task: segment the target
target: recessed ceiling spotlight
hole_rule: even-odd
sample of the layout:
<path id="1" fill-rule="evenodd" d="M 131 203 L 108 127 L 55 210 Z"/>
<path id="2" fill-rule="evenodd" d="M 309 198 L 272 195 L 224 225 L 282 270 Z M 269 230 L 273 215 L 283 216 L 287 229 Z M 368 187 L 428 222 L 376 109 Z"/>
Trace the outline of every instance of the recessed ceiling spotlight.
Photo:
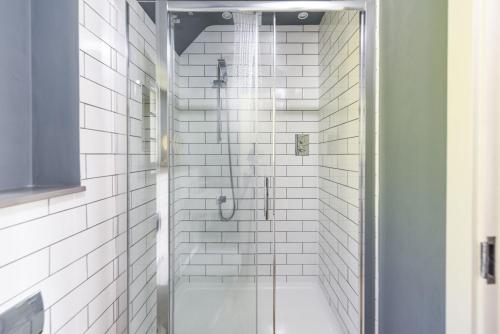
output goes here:
<path id="1" fill-rule="evenodd" d="M 299 20 L 303 20 L 307 19 L 309 15 L 308 12 L 302 12 L 298 13 L 298 18 Z"/>
<path id="2" fill-rule="evenodd" d="M 222 17 L 227 20 L 233 19 L 232 18 L 233 16 L 231 12 L 226 11 L 222 13 Z"/>

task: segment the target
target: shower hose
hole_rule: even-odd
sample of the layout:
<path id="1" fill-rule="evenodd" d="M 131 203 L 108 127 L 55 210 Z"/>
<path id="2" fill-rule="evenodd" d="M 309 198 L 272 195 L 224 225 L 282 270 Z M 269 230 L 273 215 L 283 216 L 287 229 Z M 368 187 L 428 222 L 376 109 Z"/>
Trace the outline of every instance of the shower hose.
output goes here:
<path id="1" fill-rule="evenodd" d="M 234 217 L 236 208 L 235 193 L 233 177 L 233 171 L 232 160 L 231 147 L 230 136 L 228 115 L 226 116 L 227 139 L 229 170 L 230 181 L 232 196 L 232 210 L 230 216 L 225 217 L 222 210 L 222 205 L 225 201 L 225 197 L 221 197 L 218 201 L 219 209 L 219 216 L 222 221 L 229 221 Z M 222 107 L 221 105 L 220 88 L 219 89 L 219 111 L 221 111 Z"/>

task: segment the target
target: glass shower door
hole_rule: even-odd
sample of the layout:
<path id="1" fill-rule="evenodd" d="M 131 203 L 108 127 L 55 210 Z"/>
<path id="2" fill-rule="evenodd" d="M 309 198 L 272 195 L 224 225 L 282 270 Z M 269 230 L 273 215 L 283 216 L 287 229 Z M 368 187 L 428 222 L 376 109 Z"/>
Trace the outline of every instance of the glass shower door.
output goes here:
<path id="1" fill-rule="evenodd" d="M 273 250 L 271 194 L 273 152 L 272 91 L 272 28 L 262 26 L 260 13 L 180 13 L 170 13 L 171 28 L 170 59 L 170 84 L 172 95 L 168 119 L 170 123 L 169 143 L 170 211 L 170 258 L 171 328 L 174 334 L 236 333 L 249 334 L 267 331 L 273 327 L 257 325 L 263 319 L 270 325 L 270 318 L 259 313 L 264 295 L 258 292 L 261 284 L 272 284 Z M 195 22 L 213 22 L 201 30 L 188 45 L 184 39 L 191 33 Z M 267 44 L 260 40 L 262 35 L 267 35 Z M 272 304 L 266 309 L 271 312 Z"/>
<path id="2" fill-rule="evenodd" d="M 155 54 L 157 47 L 154 35 L 154 29 L 146 17 L 138 14 L 143 12 L 140 6 L 127 4 L 126 26 L 128 51 L 127 68 L 127 98 L 117 95 L 113 96 L 114 103 L 121 108 L 127 105 L 127 113 L 123 117 L 124 122 L 117 130 L 125 128 L 127 136 L 116 136 L 116 143 L 125 148 L 126 167 L 124 175 L 117 176 L 115 187 L 126 194 L 128 203 L 126 225 L 128 237 L 127 252 L 120 257 L 117 268 L 120 272 L 126 267 L 128 291 L 126 300 L 119 299 L 119 311 L 128 321 L 128 334 L 156 332 L 156 258 L 158 215 L 157 205 L 158 159 L 157 148 L 159 144 L 157 136 L 158 112 L 158 88 L 155 68 L 156 62 Z M 145 48 L 146 43 L 149 47 Z"/>

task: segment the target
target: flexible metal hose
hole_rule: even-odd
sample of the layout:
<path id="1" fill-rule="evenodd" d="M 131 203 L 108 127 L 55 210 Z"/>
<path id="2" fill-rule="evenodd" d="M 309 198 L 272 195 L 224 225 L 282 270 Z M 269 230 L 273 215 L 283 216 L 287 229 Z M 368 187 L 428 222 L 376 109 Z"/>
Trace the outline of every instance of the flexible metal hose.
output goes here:
<path id="1" fill-rule="evenodd" d="M 234 217 L 236 209 L 235 191 L 234 189 L 233 172 L 230 136 L 229 125 L 229 115 L 226 116 L 227 138 L 228 155 L 229 165 L 230 183 L 231 187 L 232 197 L 232 209 L 231 213 L 229 217 L 225 217 L 222 210 L 222 205 L 226 200 L 225 196 L 220 196 L 218 200 L 219 212 L 219 216 L 221 220 L 225 221 L 229 221 Z M 224 83 L 225 85 L 224 78 L 226 76 L 221 76 L 221 64 L 225 64 L 224 60 L 220 59 L 218 62 L 218 76 L 215 82 L 217 88 L 218 108 L 218 133 L 217 138 L 218 142 L 222 141 L 221 131 L 222 133 L 222 119 L 221 121 L 222 106 L 221 89 Z"/>
<path id="2" fill-rule="evenodd" d="M 228 221 L 232 219 L 234 217 L 236 208 L 235 194 L 233 178 L 232 165 L 232 161 L 231 146 L 230 142 L 229 123 L 227 119 L 226 118 L 227 130 L 227 135 L 228 139 L 227 140 L 228 151 L 229 167 L 230 180 L 232 195 L 232 211 L 230 216 L 226 218 L 223 214 L 222 209 L 222 202 L 218 200 L 219 204 L 219 215 L 220 219 L 224 221 Z"/>

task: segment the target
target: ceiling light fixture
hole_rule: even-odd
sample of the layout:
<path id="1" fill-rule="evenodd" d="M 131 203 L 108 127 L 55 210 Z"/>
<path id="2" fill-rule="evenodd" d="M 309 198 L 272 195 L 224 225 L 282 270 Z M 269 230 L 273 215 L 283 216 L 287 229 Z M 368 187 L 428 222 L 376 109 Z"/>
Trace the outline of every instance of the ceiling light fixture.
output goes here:
<path id="1" fill-rule="evenodd" d="M 308 12 L 302 12 L 298 13 L 298 18 L 299 20 L 303 20 L 307 19 L 309 15 Z"/>
<path id="2" fill-rule="evenodd" d="M 233 16 L 231 12 L 226 11 L 222 13 L 222 17 L 227 20 L 233 19 L 232 18 Z"/>

